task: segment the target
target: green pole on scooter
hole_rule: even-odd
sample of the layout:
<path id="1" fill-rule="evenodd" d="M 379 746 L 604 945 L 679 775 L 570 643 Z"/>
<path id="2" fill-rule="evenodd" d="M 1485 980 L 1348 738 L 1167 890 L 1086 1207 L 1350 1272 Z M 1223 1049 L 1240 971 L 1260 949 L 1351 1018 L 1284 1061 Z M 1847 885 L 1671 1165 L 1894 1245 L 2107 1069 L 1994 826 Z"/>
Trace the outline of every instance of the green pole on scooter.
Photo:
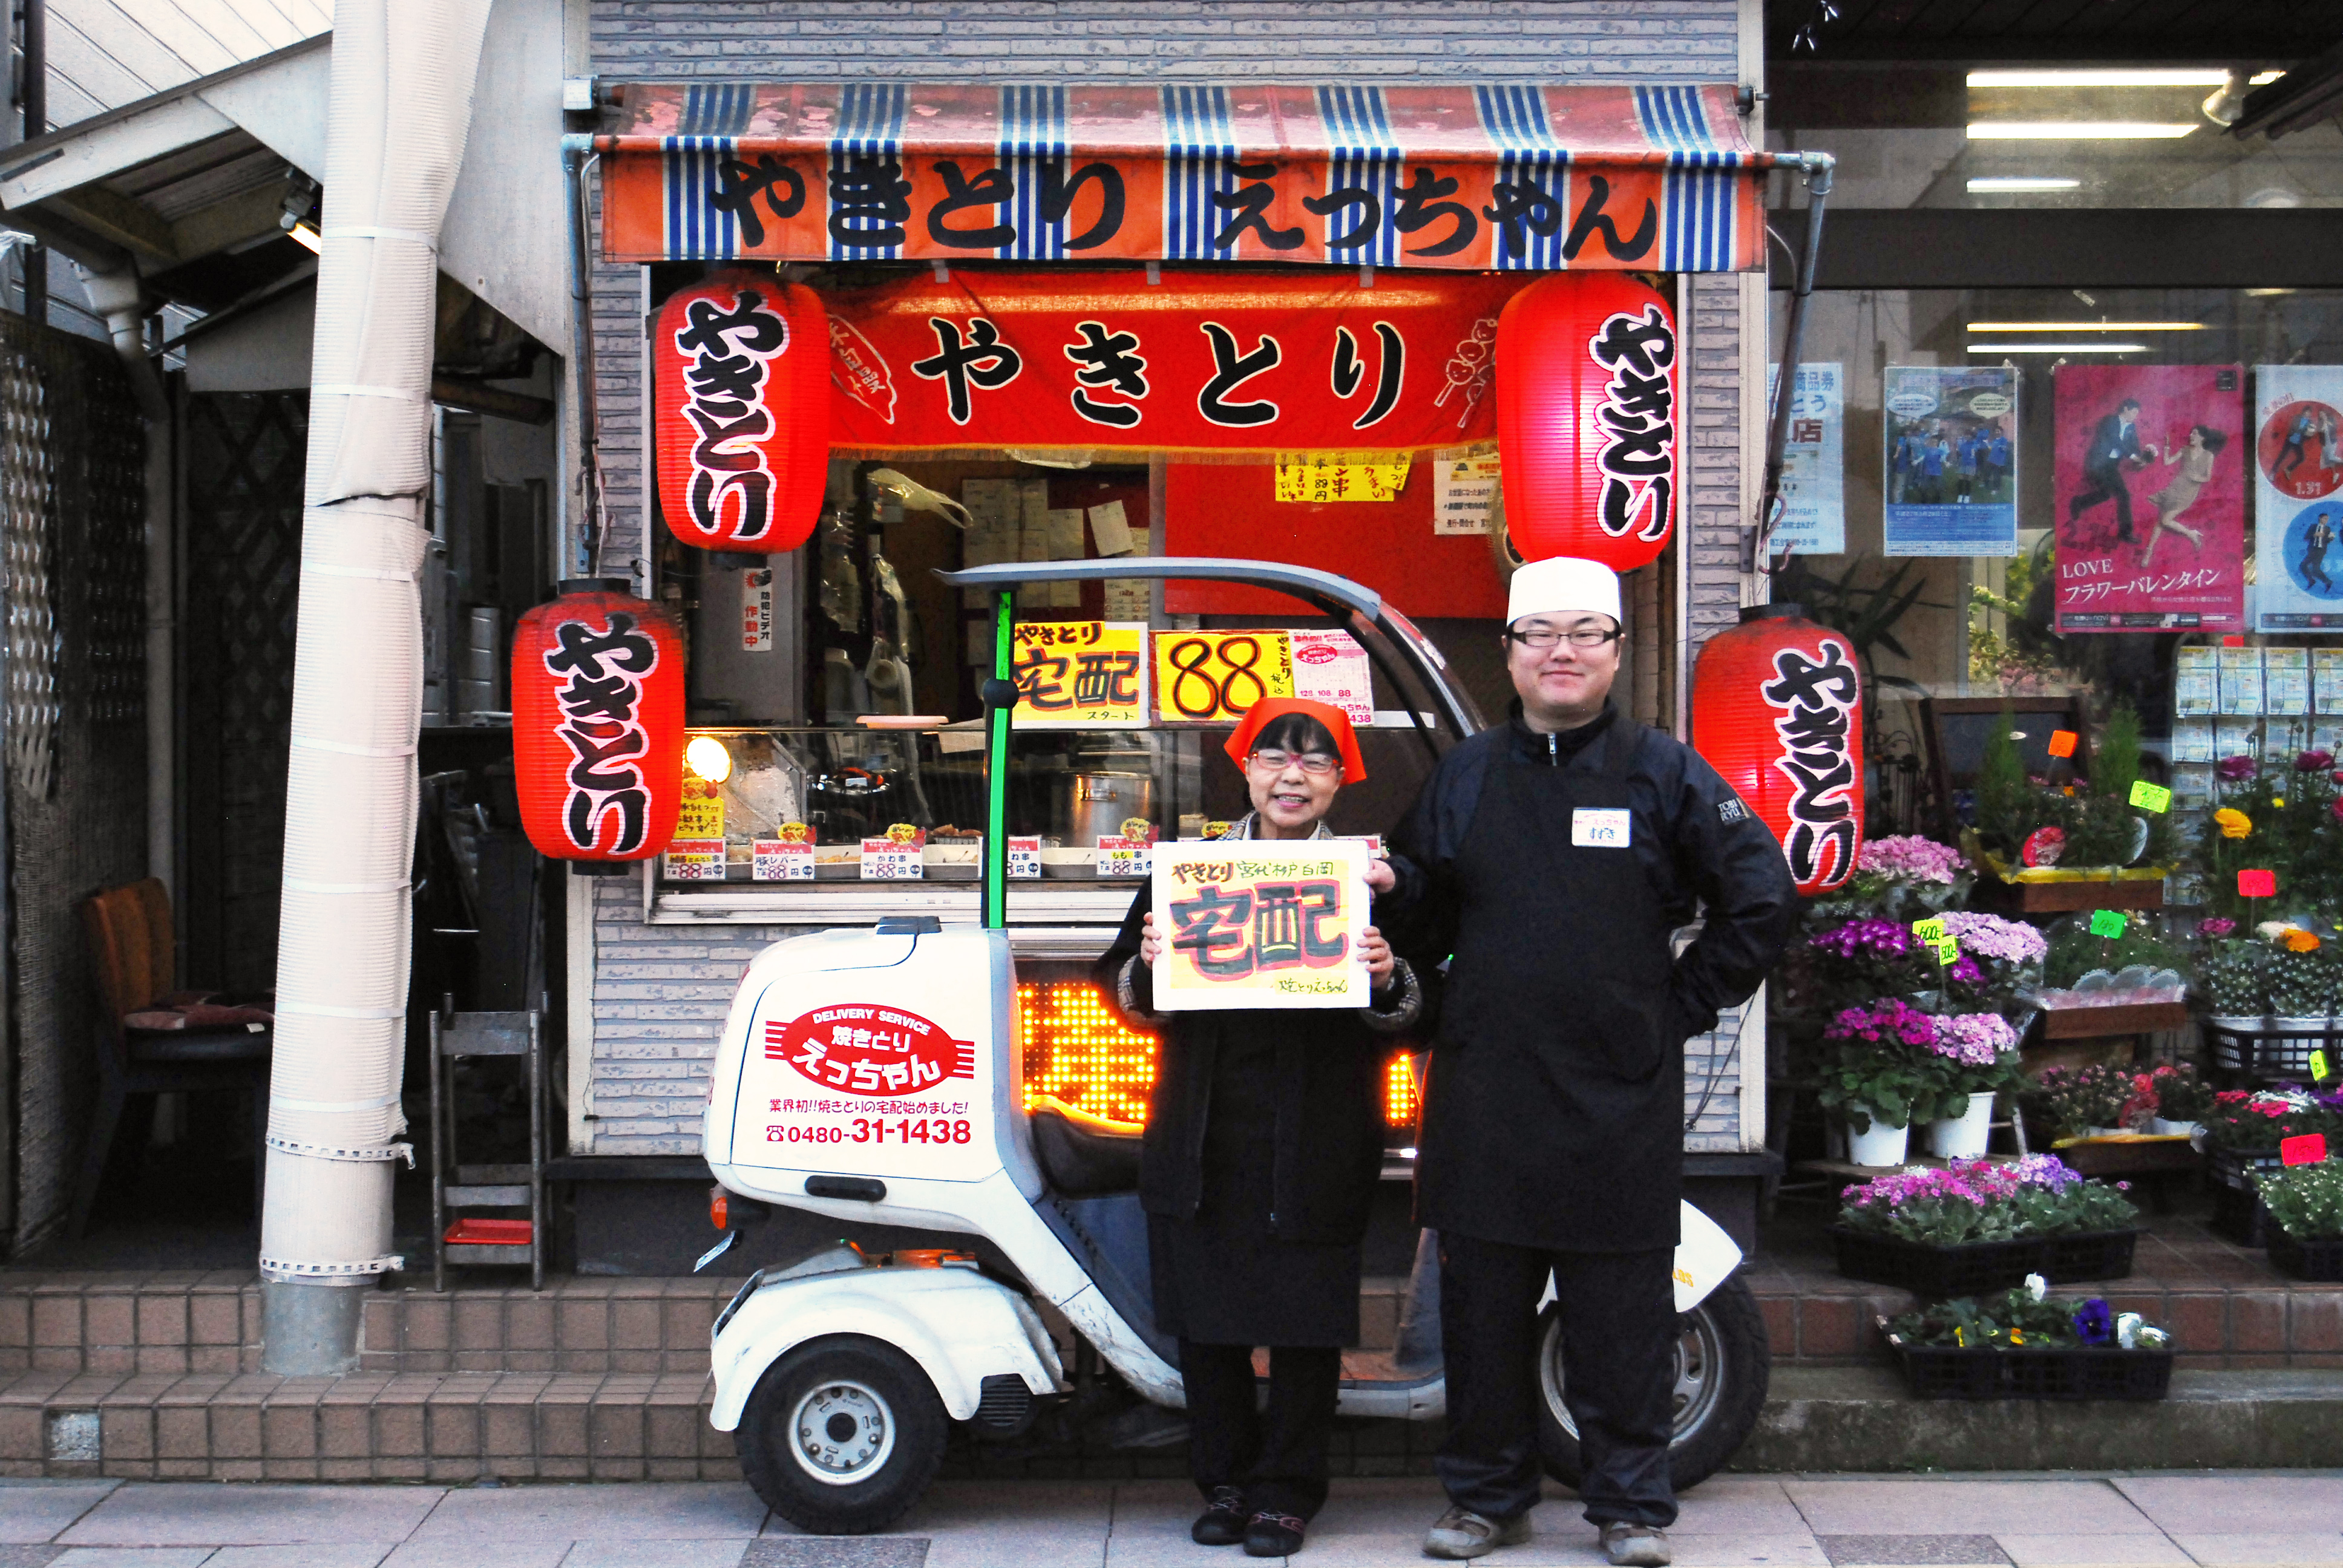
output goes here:
<path id="1" fill-rule="evenodd" d="M 1011 712 L 1015 700 L 1015 687 L 1011 677 L 1014 589 L 1001 588 L 996 596 L 992 677 L 984 685 L 987 732 L 986 760 L 987 822 L 983 844 L 980 923 L 987 930 L 1006 929 L 1005 902 L 1007 873 L 1007 784 Z"/>

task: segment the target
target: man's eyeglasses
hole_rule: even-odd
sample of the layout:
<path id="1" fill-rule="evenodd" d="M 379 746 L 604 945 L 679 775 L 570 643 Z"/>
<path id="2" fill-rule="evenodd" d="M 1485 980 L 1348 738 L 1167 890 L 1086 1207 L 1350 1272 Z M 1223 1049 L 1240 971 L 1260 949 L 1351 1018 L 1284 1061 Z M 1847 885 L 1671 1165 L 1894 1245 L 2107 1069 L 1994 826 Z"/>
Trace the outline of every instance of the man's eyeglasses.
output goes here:
<path id="1" fill-rule="evenodd" d="M 1590 626 L 1583 626 L 1565 631 L 1545 628 L 1521 630 L 1509 629 L 1503 634 L 1507 640 L 1534 649 L 1551 649 L 1565 638 L 1574 647 L 1592 648 L 1619 638 L 1623 634 L 1623 628 L 1614 628 L 1606 629 Z"/>
<path id="2" fill-rule="evenodd" d="M 1339 758 L 1318 752 L 1296 754 L 1276 749 L 1263 749 L 1251 752 L 1248 761 L 1263 770 L 1273 773 L 1282 772 L 1290 766 L 1297 767 L 1307 775 L 1324 776 L 1337 770 L 1341 765 Z"/>

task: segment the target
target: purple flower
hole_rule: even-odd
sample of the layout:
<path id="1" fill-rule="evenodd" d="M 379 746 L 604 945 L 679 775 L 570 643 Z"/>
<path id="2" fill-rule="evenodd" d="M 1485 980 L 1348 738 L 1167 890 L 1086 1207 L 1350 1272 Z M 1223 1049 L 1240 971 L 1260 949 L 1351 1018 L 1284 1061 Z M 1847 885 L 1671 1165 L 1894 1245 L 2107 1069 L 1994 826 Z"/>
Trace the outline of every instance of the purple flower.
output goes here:
<path id="1" fill-rule="evenodd" d="M 1859 870 L 1891 878 L 1943 885 L 1953 884 L 1966 869 L 1965 859 L 1956 849 L 1913 834 L 1874 839 L 1863 844 L 1856 858 Z"/>
<path id="2" fill-rule="evenodd" d="M 1948 933 L 1956 939 L 1964 951 L 1974 951 L 1990 959 L 2022 965 L 2041 961 L 2046 953 L 2046 942 L 2041 932 L 2033 926 L 1988 915 L 1966 911 L 1949 911 L 1942 917 Z"/>
<path id="3" fill-rule="evenodd" d="M 2104 1345 L 2112 1342 L 2114 1336 L 2113 1315 L 2107 1302 L 2102 1298 L 2092 1298 L 2083 1302 L 2072 1317 L 2075 1330 L 2082 1343 L 2087 1346 Z"/>
<path id="4" fill-rule="evenodd" d="M 2294 761 L 2296 770 L 2308 773 L 2330 770 L 2334 767 L 2335 758 L 2333 753 L 2319 749 L 2302 751 Z"/>
<path id="5" fill-rule="evenodd" d="M 2222 779 L 2234 781 L 2252 778 L 2258 770 L 2258 765 L 2252 757 L 2240 755 L 2222 759 L 2217 765 L 2217 771 Z"/>
<path id="6" fill-rule="evenodd" d="M 2229 937 L 2237 930 L 2237 921 L 2227 918 L 2216 917 L 2199 920 L 2196 930 L 2199 936 L 2215 939 Z"/>

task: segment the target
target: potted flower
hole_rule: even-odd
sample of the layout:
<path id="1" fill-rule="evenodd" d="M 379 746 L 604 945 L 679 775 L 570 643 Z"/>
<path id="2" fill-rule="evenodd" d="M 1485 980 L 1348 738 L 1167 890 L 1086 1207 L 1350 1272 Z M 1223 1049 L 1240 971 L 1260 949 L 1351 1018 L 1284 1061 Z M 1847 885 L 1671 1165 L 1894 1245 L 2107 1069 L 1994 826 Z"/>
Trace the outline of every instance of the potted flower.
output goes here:
<path id="1" fill-rule="evenodd" d="M 2188 953 L 2158 932 L 2154 916 L 2135 914 L 2123 920 L 2120 934 L 2109 937 L 2093 932 L 2088 914 L 2079 913 L 2060 922 L 2050 933 L 2039 987 L 2028 999 L 2052 1012 L 2093 1007 L 2179 1003 L 2186 996 Z"/>
<path id="2" fill-rule="evenodd" d="M 2206 873 L 2207 900 L 2212 915 L 2251 924 L 2273 910 L 2314 912 L 2328 921 L 2343 910 L 2343 785 L 2331 753 L 2316 749 L 2299 754 L 2290 767 L 2266 768 L 2249 756 L 2233 756 L 2215 764 L 2215 802 L 2199 830 L 2196 859 Z M 2275 884 L 2272 897 L 2247 897 L 2238 892 L 2237 872 L 2247 869 L 2268 871 Z"/>
<path id="3" fill-rule="evenodd" d="M 1934 1046 L 1937 1032 L 1936 1019 L 1898 998 L 1887 998 L 1865 1007 L 1842 1009 L 1825 1029 L 1818 1066 L 1817 1100 L 1825 1112 L 1842 1121 L 1849 1134 L 1849 1160 L 1857 1166 L 1899 1166 L 1906 1157 L 1908 1132 L 1916 1102 L 1933 1103 L 1938 1081 Z"/>
<path id="4" fill-rule="evenodd" d="M 2313 1282 L 2343 1282 L 2343 1161 L 2328 1159 L 2258 1174 L 2258 1194 L 2268 1216 L 2267 1246 L 2273 1265 L 2290 1277 Z"/>
<path id="5" fill-rule="evenodd" d="M 1999 1398 L 2157 1400 L 2167 1392 L 2175 1353 L 2170 1332 L 2131 1312 L 2115 1312 L 2104 1299 L 2060 1300 L 2047 1296 L 2047 1282 L 2038 1274 L 1997 1295 L 1959 1297 L 1878 1322 L 1916 1398 Z"/>
<path id="6" fill-rule="evenodd" d="M 1841 1273 L 1850 1278 L 1904 1287 L 1933 1299 L 2001 1288 L 2037 1271 L 2059 1279 L 2118 1278 L 2129 1273 L 2138 1230 L 2138 1212 L 2117 1187 L 2087 1180 L 2053 1155 L 2034 1155 L 2016 1161 L 1956 1161 L 1944 1167 L 1897 1171 L 1844 1190 L 1840 1212 L 1831 1232 Z"/>
<path id="7" fill-rule="evenodd" d="M 2207 945 L 2198 967 L 2197 986 L 2209 1014 L 2207 1024 L 2217 1030 L 2251 1031 L 2258 1028 L 2267 1004 L 2267 969 L 2273 951 L 2267 943 L 2237 938 L 2237 921 L 2222 916 L 2201 920 L 2197 931 Z"/>
<path id="8" fill-rule="evenodd" d="M 1866 840 L 1858 849 L 1855 873 L 1842 889 L 1815 901 L 1810 913 L 1818 920 L 1840 920 L 1871 913 L 1900 923 L 1963 905 L 1974 878 L 1966 859 L 1958 849 L 1915 835 L 1897 835 Z"/>
<path id="9" fill-rule="evenodd" d="M 2153 1107 L 2127 1069 L 2107 1065 L 2045 1068 L 2026 1095 L 2039 1121 L 2052 1130 L 2055 1138 L 2070 1139 L 2110 1135 L 2128 1131 L 2135 1121 L 2144 1122 Z"/>
<path id="10" fill-rule="evenodd" d="M 2216 1189 L 2215 1228 L 2241 1245 L 2260 1246 L 2268 1240 L 2267 1212 L 2259 1199 L 2256 1176 L 2281 1168 L 2280 1143 L 2288 1138 L 2316 1133 L 2343 1140 L 2343 1096 L 2323 1095 L 2298 1085 L 2281 1084 L 2262 1091 L 2217 1091 L 2211 1110 L 2204 1116 L 2198 1140 L 2208 1154 L 2207 1171 Z"/>
<path id="11" fill-rule="evenodd" d="M 2206 1116 L 2211 1112 L 2215 1103 L 2213 1088 L 2204 1081 L 2193 1063 L 2158 1064 L 2148 1076 L 2148 1089 L 2155 1096 L 2157 1108 L 2149 1130 L 2159 1135 L 2197 1135 Z"/>
<path id="12" fill-rule="evenodd" d="M 2057 884 L 2138 880 L 2160 883 L 2177 856 L 2177 839 L 2167 814 L 2140 812 L 2130 805 L 2128 795 L 2140 772 L 2140 725 L 2136 710 L 2119 703 L 2097 737 L 2087 777 L 2054 779 L 2027 774 L 2015 739 L 2015 715 L 2005 709 L 2005 721 L 1988 735 L 1976 785 L 1975 845 L 1979 862 L 2001 882 L 2020 887 L 2021 907 L 2028 910 L 2080 909 L 2105 902 L 2104 890 Z"/>
<path id="13" fill-rule="evenodd" d="M 2018 1033 L 2006 1020 L 1992 1012 L 1940 1016 L 1932 1047 L 1936 1082 L 1926 1113 L 1931 1154 L 1943 1159 L 1974 1158 L 1985 1155 L 1996 1091 L 2024 1081 L 2016 1070 Z"/>

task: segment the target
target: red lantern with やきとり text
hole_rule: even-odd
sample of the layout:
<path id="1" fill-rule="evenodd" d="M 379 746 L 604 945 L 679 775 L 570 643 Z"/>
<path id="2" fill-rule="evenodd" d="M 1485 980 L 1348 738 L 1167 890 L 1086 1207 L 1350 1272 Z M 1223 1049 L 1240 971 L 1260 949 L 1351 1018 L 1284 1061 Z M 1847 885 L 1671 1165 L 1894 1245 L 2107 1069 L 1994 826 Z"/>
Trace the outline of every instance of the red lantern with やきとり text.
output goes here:
<path id="1" fill-rule="evenodd" d="M 826 486 L 830 422 L 830 351 L 828 317 L 812 289 L 746 270 L 729 270 L 670 296 L 660 307 L 654 332 L 654 427 L 660 511 L 676 538 L 697 548 L 769 554 L 795 550 L 815 528 Z"/>
<path id="2" fill-rule="evenodd" d="M 586 862 L 641 860 L 661 852 L 673 837 L 681 799 L 684 739 L 684 652 L 680 632 L 670 613 L 631 594 L 625 578 L 565 580 L 555 601 L 528 610 L 518 624 L 512 648 L 511 694 L 518 791 L 524 825 L 534 848 L 550 858 Z"/>
<path id="3" fill-rule="evenodd" d="M 1741 625 L 1709 639 L 1700 653 L 1693 682 L 1693 739 L 1695 748 L 1779 839 L 1801 894 L 1806 897 L 1839 887 L 1851 876 L 1863 834 L 1862 691 L 1855 648 L 1846 637 L 1803 618 L 1801 606 L 1785 604 L 1745 608 Z"/>
<path id="4" fill-rule="evenodd" d="M 1655 558 L 1666 546 L 1680 499 L 1678 343 L 1674 316 L 1664 297 L 1647 286 L 1618 273 L 1563 272 L 1547 275 L 1513 296 L 1500 314 L 1495 348 L 1496 416 L 1507 533 L 1523 559 L 1574 557 L 1596 560 L 1624 574 Z"/>

